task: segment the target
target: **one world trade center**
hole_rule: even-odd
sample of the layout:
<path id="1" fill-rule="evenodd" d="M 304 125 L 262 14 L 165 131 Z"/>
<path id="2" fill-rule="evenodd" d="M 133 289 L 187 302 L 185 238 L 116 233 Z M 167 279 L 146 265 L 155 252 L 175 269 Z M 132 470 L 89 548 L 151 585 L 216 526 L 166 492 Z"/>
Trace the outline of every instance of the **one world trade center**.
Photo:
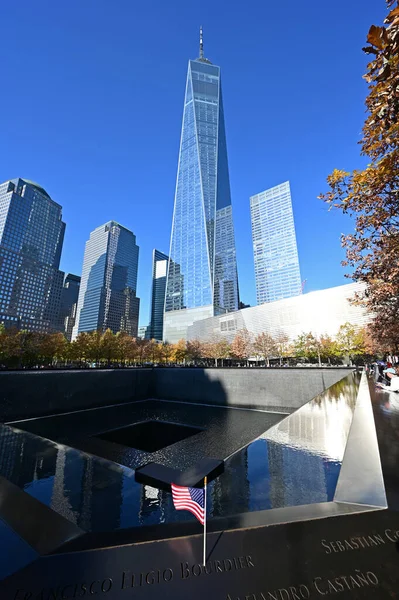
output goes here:
<path id="1" fill-rule="evenodd" d="M 186 86 L 170 247 L 165 299 L 164 340 L 172 343 L 187 337 L 187 327 L 195 321 L 238 309 L 239 296 L 235 245 L 224 120 L 220 69 L 204 57 L 201 28 L 200 43 L 200 55 L 198 59 L 189 61 Z"/>

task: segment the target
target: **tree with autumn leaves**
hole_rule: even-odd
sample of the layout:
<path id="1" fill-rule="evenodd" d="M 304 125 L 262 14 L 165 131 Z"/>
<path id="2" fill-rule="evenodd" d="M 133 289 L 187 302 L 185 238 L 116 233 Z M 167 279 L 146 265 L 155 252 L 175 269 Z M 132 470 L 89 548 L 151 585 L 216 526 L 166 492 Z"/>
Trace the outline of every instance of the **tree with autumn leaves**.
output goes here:
<path id="1" fill-rule="evenodd" d="M 343 264 L 353 268 L 352 278 L 367 284 L 365 293 L 357 297 L 356 301 L 364 305 L 374 316 L 370 329 L 375 344 L 387 350 L 397 350 L 399 346 L 399 111 L 399 1 L 387 0 L 388 14 L 382 26 L 372 25 L 367 36 L 368 45 L 362 50 L 371 57 L 364 78 L 368 82 L 369 92 L 366 101 L 367 116 L 361 141 L 361 154 L 369 158 L 369 163 L 365 169 L 349 172 L 336 168 L 327 179 L 330 189 L 320 196 L 330 207 L 352 216 L 355 221 L 355 232 L 342 236 L 342 244 L 346 251 L 346 259 Z"/>
<path id="2" fill-rule="evenodd" d="M 256 355 L 261 357 L 264 360 L 265 366 L 270 366 L 270 358 L 276 355 L 276 342 L 274 338 L 269 333 L 263 332 L 255 337 L 253 345 L 253 349 Z"/>
<path id="3" fill-rule="evenodd" d="M 372 347 L 367 328 L 358 328 L 349 323 L 341 325 L 334 339 L 327 335 L 316 336 L 311 332 L 301 334 L 292 342 L 291 349 L 291 355 L 308 360 L 315 361 L 321 366 L 325 362 L 331 365 L 331 361 L 345 361 L 351 363 L 359 356 L 370 356 L 375 354 L 376 349 Z"/>

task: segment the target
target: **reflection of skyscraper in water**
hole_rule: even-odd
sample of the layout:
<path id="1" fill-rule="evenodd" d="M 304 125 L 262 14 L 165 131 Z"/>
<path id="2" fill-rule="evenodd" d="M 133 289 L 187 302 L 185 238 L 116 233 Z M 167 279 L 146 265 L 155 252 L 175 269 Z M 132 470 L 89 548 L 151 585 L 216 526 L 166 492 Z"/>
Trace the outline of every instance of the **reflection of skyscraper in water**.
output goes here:
<path id="1" fill-rule="evenodd" d="M 49 441 L 41 440 L 31 434 L 15 430 L 6 426 L 1 428 L 0 435 L 0 474 L 18 487 L 48 506 L 51 502 L 51 498 L 55 469 L 57 450 Z"/>
<path id="2" fill-rule="evenodd" d="M 242 450 L 238 452 L 226 461 L 224 473 L 211 483 L 209 513 L 213 516 L 225 516 L 228 514 L 235 514 L 248 511 L 250 499 L 250 490 L 248 476 L 248 446 Z"/>
<path id="3" fill-rule="evenodd" d="M 249 494 L 249 510 L 261 510 L 271 508 L 270 493 L 270 472 L 268 456 L 268 446 L 266 441 L 262 439 L 258 439 L 251 443 L 247 449 L 247 455 L 248 469 L 247 469 L 250 493 Z"/>
<path id="4" fill-rule="evenodd" d="M 64 446 L 60 446 L 58 452 L 55 479 L 51 504 L 52 508 L 57 512 L 86 531 L 110 531 L 119 528 L 122 500 L 123 474 L 119 468 L 114 468 L 109 464 L 102 464 L 101 460 Z"/>
<path id="5" fill-rule="evenodd" d="M 19 435 L 10 428 L 8 427 L 2 427 L 0 434 L 0 475 L 13 482 L 17 463 L 18 464 L 20 452 L 20 446 Z"/>
<path id="6" fill-rule="evenodd" d="M 147 485 L 142 485 L 141 488 L 140 498 L 139 521 L 140 525 L 147 525 L 160 523 L 165 521 L 165 498 L 166 494 L 162 491 Z"/>
<path id="7" fill-rule="evenodd" d="M 281 449 L 283 460 L 283 474 L 285 494 L 284 497 L 285 505 L 296 505 L 327 501 L 327 494 L 324 469 L 324 459 L 316 454 L 289 447 L 282 446 Z"/>
<path id="8" fill-rule="evenodd" d="M 328 501 L 332 501 L 334 497 L 341 466 L 341 463 L 334 461 L 329 461 L 325 460 L 323 464 L 324 468 L 327 499 Z"/>
<path id="9" fill-rule="evenodd" d="M 269 495 L 268 508 L 280 507 L 285 505 L 285 492 L 284 469 L 284 459 L 282 451 L 283 446 L 268 440 L 267 443 L 268 471 L 270 480 L 269 481 Z"/>
<path id="10" fill-rule="evenodd" d="M 7 427 L 1 428 L 0 443 L 0 474 L 19 487 L 23 488 L 35 481 L 54 475 L 54 466 L 51 470 L 51 462 L 54 462 L 54 451 L 51 455 L 50 452 L 44 453 L 42 451 L 38 452 L 37 439 L 33 436 L 23 432 L 19 432 Z"/>
<path id="11" fill-rule="evenodd" d="M 51 502 L 52 508 L 67 519 L 77 525 L 82 526 L 81 521 L 83 498 L 83 492 L 84 490 L 82 485 L 84 469 L 84 463 L 89 459 L 76 451 L 72 450 L 60 445 L 58 449 L 55 477 Z"/>
<path id="12" fill-rule="evenodd" d="M 54 476 L 56 470 L 55 459 L 57 455 L 57 449 L 53 445 L 49 445 L 49 447 L 42 450 L 36 453 L 36 458 L 35 475 L 38 480 L 43 479 Z"/>
<path id="13" fill-rule="evenodd" d="M 122 473 L 119 469 L 114 469 L 110 467 L 106 469 L 106 474 L 104 472 L 104 468 L 98 460 L 92 461 L 92 486 L 91 509 L 91 531 L 110 531 L 119 528 L 120 522 L 120 513 L 122 502 L 122 488 L 123 484 Z M 106 475 L 107 485 L 104 487 L 104 475 Z"/>
<path id="14" fill-rule="evenodd" d="M 83 498 L 76 497 L 76 501 L 80 501 L 80 520 L 77 524 L 85 530 L 94 531 L 111 531 L 119 528 L 120 524 L 122 500 L 123 477 L 120 468 L 114 468 L 110 465 L 103 465 L 100 460 L 95 458 L 85 457 L 81 490 L 83 493 Z"/>

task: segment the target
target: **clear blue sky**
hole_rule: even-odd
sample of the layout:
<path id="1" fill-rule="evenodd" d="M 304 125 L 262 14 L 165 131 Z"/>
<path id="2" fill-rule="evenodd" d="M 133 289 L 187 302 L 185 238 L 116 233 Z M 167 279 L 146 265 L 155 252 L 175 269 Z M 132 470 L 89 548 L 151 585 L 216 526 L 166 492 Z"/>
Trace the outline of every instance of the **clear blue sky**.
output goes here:
<path id="1" fill-rule="evenodd" d="M 67 226 L 61 268 L 80 275 L 85 242 L 91 230 L 113 218 L 135 232 L 140 249 L 138 294 L 141 298 L 140 324 L 148 323 L 152 248 L 168 252 L 171 225 L 187 61 L 198 56 L 198 25 L 204 26 L 205 56 L 221 67 L 241 298 L 247 303 L 256 304 L 249 206 L 249 196 L 289 179 L 291 183 L 302 278 L 307 280 L 305 292 L 345 283 L 339 235 L 353 227 L 348 218 L 329 212 L 316 196 L 326 188 L 325 177 L 335 167 L 351 169 L 364 165 L 357 143 L 364 118 L 364 99 L 368 89 L 362 77 L 367 60 L 361 51 L 370 24 L 381 22 L 385 13 L 385 0 L 337 0 L 333 3 L 290 0 L 284 2 L 207 0 L 193 1 L 77 0 L 20 0 L 4 3 L 1 13 L 0 181 L 20 176 L 39 182 L 62 207 Z"/>

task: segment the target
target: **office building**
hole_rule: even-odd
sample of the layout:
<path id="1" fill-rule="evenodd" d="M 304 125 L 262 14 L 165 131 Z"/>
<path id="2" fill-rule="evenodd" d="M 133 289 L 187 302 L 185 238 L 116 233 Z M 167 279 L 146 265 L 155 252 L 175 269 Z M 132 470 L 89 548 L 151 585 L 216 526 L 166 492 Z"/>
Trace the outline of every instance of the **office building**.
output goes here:
<path id="1" fill-rule="evenodd" d="M 166 279 L 168 263 L 168 256 L 154 248 L 153 252 L 152 271 L 151 311 L 150 318 L 149 330 L 148 334 L 150 339 L 154 339 L 158 341 L 162 341 L 163 337 L 164 307 L 165 303 Z"/>
<path id="2" fill-rule="evenodd" d="M 257 303 L 261 304 L 295 296 L 301 294 L 301 280 L 293 214 L 289 181 L 250 197 L 251 218 L 257 297 Z"/>
<path id="3" fill-rule="evenodd" d="M 139 248 L 136 243 L 136 237 L 132 232 L 114 221 L 110 221 L 94 230 L 86 244 L 82 272 L 82 276 L 79 294 L 76 321 L 73 332 L 73 340 L 82 332 L 111 329 L 114 333 L 124 331 L 137 338 L 139 310 L 139 300 L 136 295 Z"/>
<path id="4" fill-rule="evenodd" d="M 0 321 L 7 325 L 11 324 L 28 331 L 49 332 L 58 330 L 60 301 L 64 273 L 59 270 L 59 266 L 66 224 L 62 220 L 62 207 L 51 199 L 49 195 L 40 185 L 26 179 L 16 178 L 0 184 Z"/>
<path id="5" fill-rule="evenodd" d="M 204 57 L 201 30 L 199 59 L 189 61 L 186 85 L 176 188 L 166 289 L 164 324 L 164 341 L 174 342 L 187 336 L 187 327 L 196 320 L 238 309 L 239 297 L 236 258 L 223 108 L 220 68 Z"/>
<path id="6" fill-rule="evenodd" d="M 60 313 L 60 331 L 64 333 L 68 341 L 71 341 L 73 330 L 75 324 L 79 291 L 81 278 L 78 276 L 69 273 L 65 275 L 64 282 L 61 294 Z"/>
<path id="7" fill-rule="evenodd" d="M 151 339 L 150 336 L 150 330 L 149 325 L 144 325 L 146 326 L 140 326 L 138 327 L 138 331 L 137 338 L 142 339 Z"/>
<path id="8" fill-rule="evenodd" d="M 308 293 L 297 296 L 244 309 L 235 312 L 206 319 L 195 323 L 188 328 L 188 339 L 204 341 L 222 337 L 231 342 L 239 330 L 246 329 L 254 336 L 264 332 L 268 333 L 274 337 L 281 333 L 286 334 L 291 341 L 303 333 L 311 332 L 317 336 L 325 334 L 334 337 L 340 326 L 348 322 L 358 327 L 365 326 L 370 321 L 370 317 L 365 308 L 351 303 L 350 300 L 354 298 L 355 294 L 364 292 L 365 284 L 361 283 L 352 283 L 344 285 Z"/>

